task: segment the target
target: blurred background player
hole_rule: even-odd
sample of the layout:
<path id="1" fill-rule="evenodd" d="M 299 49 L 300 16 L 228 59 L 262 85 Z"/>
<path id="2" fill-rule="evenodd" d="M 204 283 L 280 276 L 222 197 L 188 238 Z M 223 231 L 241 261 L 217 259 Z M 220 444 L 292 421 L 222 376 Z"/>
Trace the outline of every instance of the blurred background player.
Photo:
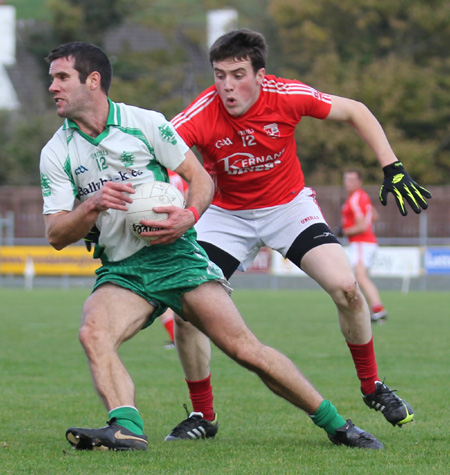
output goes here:
<path id="1" fill-rule="evenodd" d="M 174 313 L 172 309 L 168 308 L 168 309 L 165 313 L 161 315 L 160 320 L 167 333 L 169 337 L 169 341 L 165 345 L 165 349 L 171 349 L 175 348 L 174 325 Z M 172 170 L 168 170 L 169 179 L 171 184 L 175 186 L 178 190 L 182 192 L 186 199 L 187 198 L 188 186 L 187 182 L 178 174 Z"/>
<path id="2" fill-rule="evenodd" d="M 373 223 L 378 220 L 378 215 L 368 194 L 362 189 L 363 181 L 362 171 L 355 169 L 350 169 L 344 173 L 344 185 L 348 195 L 341 212 L 342 235 L 349 239 L 349 258 L 359 284 L 369 304 L 371 311 L 371 321 L 382 323 L 388 317 L 376 286 L 369 277 L 369 271 L 374 261 L 378 247 L 377 240 L 373 228 Z"/>

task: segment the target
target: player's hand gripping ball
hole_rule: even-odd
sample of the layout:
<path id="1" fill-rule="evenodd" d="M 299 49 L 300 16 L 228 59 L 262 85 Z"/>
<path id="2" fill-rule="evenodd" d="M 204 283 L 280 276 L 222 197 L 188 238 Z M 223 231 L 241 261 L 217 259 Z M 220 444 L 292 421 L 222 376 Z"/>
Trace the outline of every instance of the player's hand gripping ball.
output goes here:
<path id="1" fill-rule="evenodd" d="M 133 202 L 129 204 L 126 219 L 127 224 L 132 234 L 148 242 L 159 238 L 154 237 L 145 237 L 141 236 L 142 232 L 154 231 L 160 228 L 146 226 L 140 223 L 141 220 L 162 221 L 168 218 L 168 213 L 157 213 L 153 211 L 153 207 L 166 206 L 176 206 L 181 208 L 185 208 L 185 200 L 183 194 L 175 187 L 168 182 L 155 181 L 135 186 L 136 191 L 132 196 Z"/>

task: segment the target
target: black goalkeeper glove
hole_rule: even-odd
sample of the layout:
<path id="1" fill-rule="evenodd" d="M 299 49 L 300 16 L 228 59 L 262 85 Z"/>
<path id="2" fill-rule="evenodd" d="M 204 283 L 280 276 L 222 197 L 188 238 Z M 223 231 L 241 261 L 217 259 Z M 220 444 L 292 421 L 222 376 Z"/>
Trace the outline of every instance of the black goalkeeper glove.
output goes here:
<path id="1" fill-rule="evenodd" d="M 398 161 L 383 167 L 383 171 L 385 177 L 380 189 L 379 196 L 380 201 L 383 206 L 387 206 L 387 196 L 390 191 L 393 194 L 400 212 L 403 216 L 407 216 L 407 210 L 405 204 L 405 199 L 417 215 L 421 212 L 421 208 L 425 210 L 429 206 L 424 199 L 433 197 L 430 192 L 415 182 L 405 170 L 402 163 Z"/>
<path id="2" fill-rule="evenodd" d="M 91 251 L 92 245 L 98 243 L 100 232 L 96 226 L 94 225 L 84 238 L 85 245 L 89 253 Z"/>

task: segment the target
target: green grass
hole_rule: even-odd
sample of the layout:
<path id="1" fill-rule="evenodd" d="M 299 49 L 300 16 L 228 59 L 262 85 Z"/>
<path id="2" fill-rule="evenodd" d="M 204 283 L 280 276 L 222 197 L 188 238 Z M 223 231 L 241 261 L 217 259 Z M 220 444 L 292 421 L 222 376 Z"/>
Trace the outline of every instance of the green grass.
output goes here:
<path id="1" fill-rule="evenodd" d="M 113 473 L 136 474 L 324 474 L 371 474 L 380 473 L 399 474 L 450 473 L 448 446 L 450 411 L 448 401 L 450 392 L 449 293 L 382 293 L 391 317 L 387 324 L 374 326 L 379 372 L 415 409 L 416 421 L 400 429 L 389 425 L 380 413 L 369 410 L 361 401 L 358 384 L 348 350 L 339 331 L 333 306 L 326 295 L 319 291 L 235 291 L 233 297 L 249 325 L 262 341 L 279 349 L 292 358 L 326 398 L 332 400 L 342 414 L 381 439 L 386 447 L 386 451 L 366 451 L 333 446 L 322 431 L 314 426 L 305 415 L 269 392 L 254 375 L 241 368 L 214 348 L 212 368 L 215 403 L 221 426 L 215 440 L 165 444 L 164 437 L 185 415 L 182 405 L 189 400 L 176 352 L 164 350 L 165 333 L 159 321 L 122 346 L 121 354 L 136 383 L 138 404 L 146 425 L 145 431 L 149 439 L 149 451 L 136 453 L 78 452 L 71 450 L 63 435 L 67 427 L 74 425 L 94 427 L 104 425 L 107 415 L 93 389 L 85 357 L 77 338 L 80 310 L 89 289 L 60 290 L 40 289 L 31 290 L 0 289 L 0 345 L 1 397 L 0 428 L 0 474 L 102 474 Z"/>

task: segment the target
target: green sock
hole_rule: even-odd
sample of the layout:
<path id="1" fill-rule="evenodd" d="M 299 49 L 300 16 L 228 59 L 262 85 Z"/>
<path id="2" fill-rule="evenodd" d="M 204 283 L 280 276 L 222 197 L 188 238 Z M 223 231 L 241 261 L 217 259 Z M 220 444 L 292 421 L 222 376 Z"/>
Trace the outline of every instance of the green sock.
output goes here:
<path id="1" fill-rule="evenodd" d="M 116 418 L 116 423 L 121 426 L 136 434 L 141 435 L 143 434 L 143 421 L 139 413 L 136 408 L 128 406 L 123 406 L 112 410 L 109 413 L 109 419 Z"/>
<path id="2" fill-rule="evenodd" d="M 338 413 L 336 408 L 330 401 L 324 400 L 319 407 L 316 413 L 309 416 L 317 426 L 323 428 L 328 434 L 335 435 L 336 433 L 336 429 L 345 425 L 346 423 L 345 419 Z"/>

